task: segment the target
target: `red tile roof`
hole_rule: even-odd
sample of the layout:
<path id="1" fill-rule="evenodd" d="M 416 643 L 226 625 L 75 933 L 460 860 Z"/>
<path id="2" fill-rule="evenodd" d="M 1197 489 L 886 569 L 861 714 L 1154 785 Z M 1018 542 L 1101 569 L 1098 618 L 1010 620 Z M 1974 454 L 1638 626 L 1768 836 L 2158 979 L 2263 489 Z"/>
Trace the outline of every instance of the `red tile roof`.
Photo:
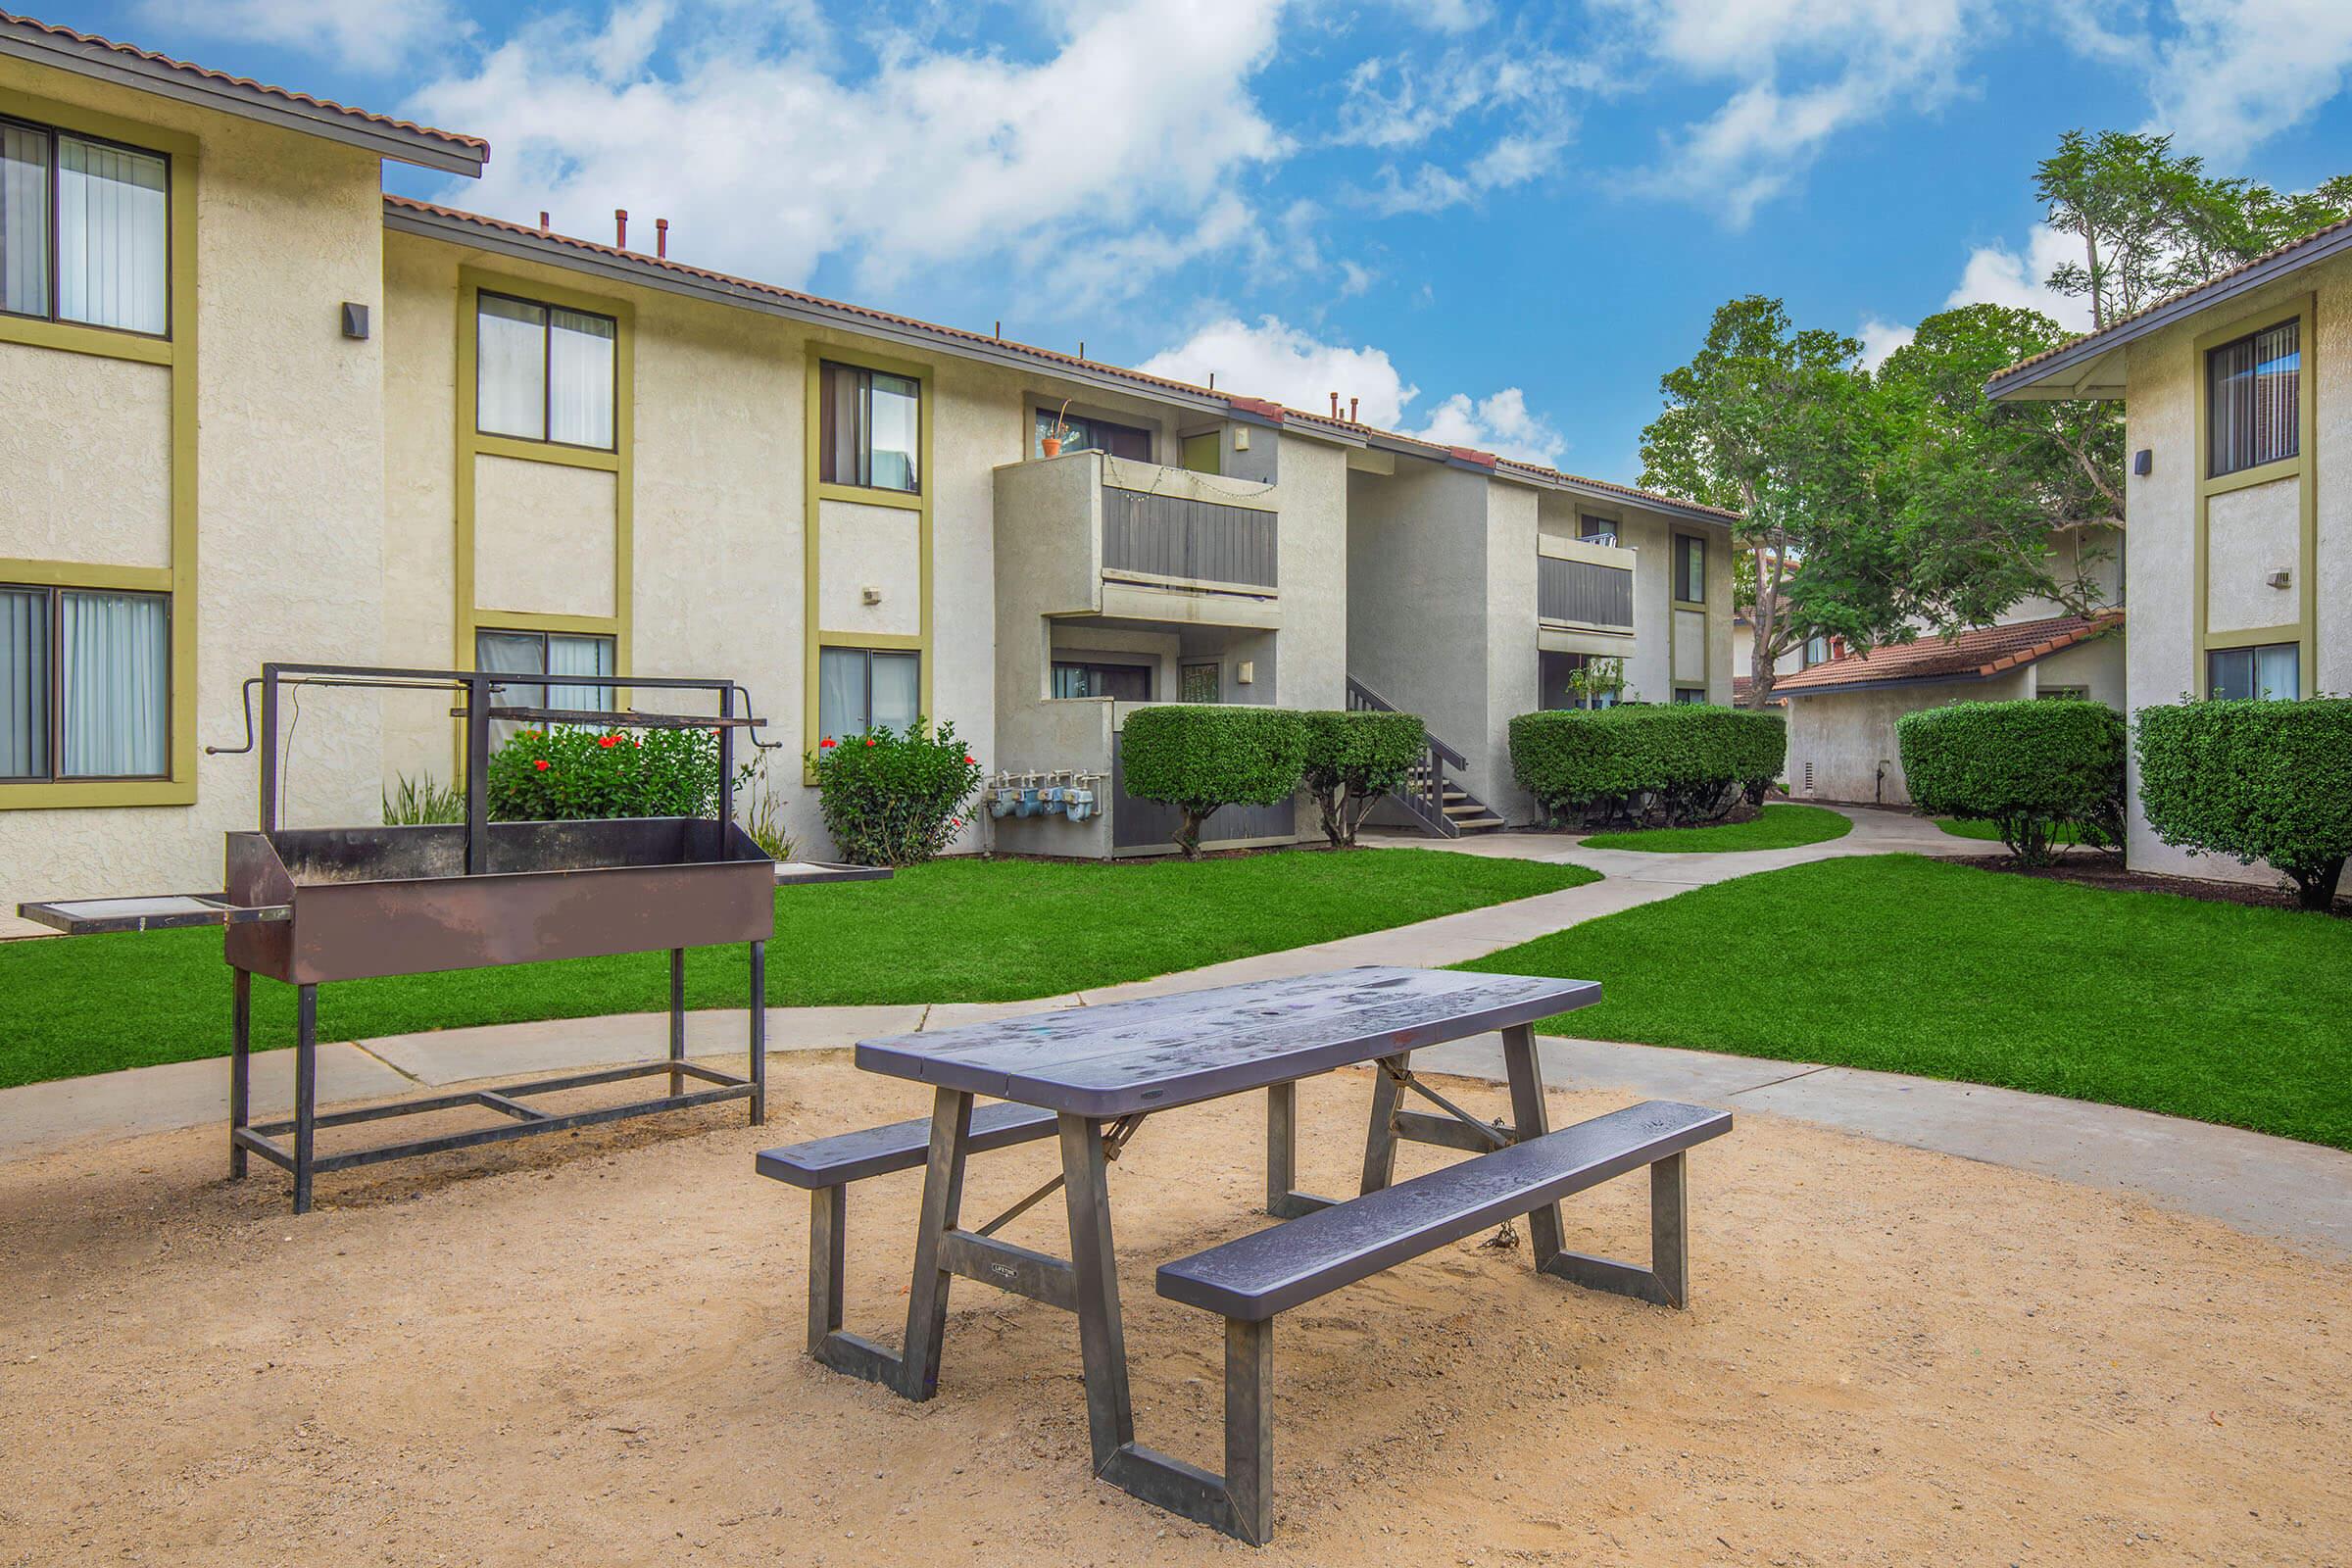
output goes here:
<path id="1" fill-rule="evenodd" d="M 1477 467 L 1583 486 L 1653 505 L 1665 504 L 1735 523 L 1737 513 L 1460 447 L 1449 446 L 1359 422 L 1291 408 L 1272 401 L 1226 392 L 1039 347 L 835 300 L 478 214 L 387 193 L 385 207 L 517 235 L 588 255 L 606 257 L 772 298 L 1016 353 L 1048 363 L 1064 365 L 1156 388 L 1219 400 L 1231 409 L 1281 423 L 1292 422 L 1419 448 L 1436 461 L 1451 460 Z"/>
<path id="2" fill-rule="evenodd" d="M 2125 613 L 2118 609 L 2090 616 L 2063 616 L 1969 630 L 1949 638 L 1930 636 L 1826 662 L 1775 681 L 1774 692 L 1793 695 L 1862 686 L 1987 678 L 2102 635 L 2123 623 Z"/>
<path id="3" fill-rule="evenodd" d="M 2082 333 L 1995 372 L 1989 379 L 1996 385 L 2034 366 L 2072 352 L 2092 341 L 2125 332 L 2130 326 L 2158 312 L 2166 311 L 2209 290 L 2219 291 L 2243 274 L 2352 229 L 2352 218 L 2322 227 L 2244 262 L 2206 280 L 2165 296 L 2093 331 Z"/>
<path id="4" fill-rule="evenodd" d="M 1755 678 L 1751 675 L 1734 675 L 1733 680 L 1733 707 L 1744 709 L 1749 708 Z M 1784 707 L 1787 701 L 1778 695 L 1776 686 L 1776 695 L 1768 700 L 1767 706 Z"/>
<path id="5" fill-rule="evenodd" d="M 30 28 L 62 40 L 97 48 L 213 83 L 346 117 L 467 149 L 486 162 L 490 148 L 484 139 L 384 116 L 313 95 L 234 75 L 158 53 L 24 16 L 0 11 L 0 23 Z"/>

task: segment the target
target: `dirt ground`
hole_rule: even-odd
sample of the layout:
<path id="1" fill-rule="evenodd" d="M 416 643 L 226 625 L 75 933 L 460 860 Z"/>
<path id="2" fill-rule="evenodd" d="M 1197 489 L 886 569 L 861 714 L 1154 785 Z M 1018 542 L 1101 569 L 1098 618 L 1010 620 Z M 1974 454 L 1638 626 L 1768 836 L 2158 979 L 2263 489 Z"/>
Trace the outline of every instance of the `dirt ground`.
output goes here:
<path id="1" fill-rule="evenodd" d="M 731 1107 L 321 1178 L 321 1211 L 296 1221 L 274 1170 L 229 1186 L 218 1130 L 168 1135 L 0 1165 L 0 1564 L 870 1564 L 1238 1563 L 1250 1551 L 1091 1480 L 1073 1318 L 958 1281 L 939 1398 L 920 1406 L 820 1369 L 802 1356 L 807 1201 L 752 1173 L 756 1149 L 920 1111 L 923 1096 L 826 1056 L 779 1058 L 772 1125 L 750 1130 Z M 1277 1331 L 1277 1542 L 1252 1561 L 1317 1564 L 2325 1564 L 2352 1558 L 2352 1269 L 2111 1194 L 1747 1114 L 1731 1136 L 1692 1152 L 1693 1309 L 1681 1314 L 1534 1277 L 1524 1254 L 1464 1243 L 1284 1316 Z M 1253 1099 L 1170 1113 L 1147 1126 L 1110 1173 L 1141 1441 L 1208 1464 L 1220 1455 L 1219 1322 L 1152 1293 L 1152 1265 L 1256 1224 L 1262 1111 Z M 919 1174 L 865 1183 L 851 1201 L 850 1326 L 896 1341 Z M 1302 1093 L 1304 1186 L 1334 1191 L 1358 1161 L 1368 1083 L 1360 1071 L 1318 1080 Z M 1645 1188 L 1618 1181 L 1568 1205 L 1571 1246 L 1641 1257 Z M 964 1213 L 989 1215 L 1051 1172 L 1050 1143 L 975 1158 Z M 1058 1251 L 1058 1200 L 1004 1234 Z M 1555 1094 L 1554 1124 L 1614 1107 L 1619 1096 Z M 1501 1109 L 1492 1086 L 1454 1085 L 1472 1105 Z M 1450 1156 L 1408 1146 L 1407 1171 Z"/>

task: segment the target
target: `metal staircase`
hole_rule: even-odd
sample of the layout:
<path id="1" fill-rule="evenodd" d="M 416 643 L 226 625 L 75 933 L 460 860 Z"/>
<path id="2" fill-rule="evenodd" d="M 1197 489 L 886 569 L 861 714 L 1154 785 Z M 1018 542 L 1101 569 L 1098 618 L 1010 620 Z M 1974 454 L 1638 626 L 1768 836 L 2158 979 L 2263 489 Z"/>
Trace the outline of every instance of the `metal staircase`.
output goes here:
<path id="1" fill-rule="evenodd" d="M 1404 786 L 1391 795 L 1430 834 L 1447 838 L 1497 831 L 1507 824 L 1487 806 L 1448 775 L 1448 769 L 1466 769 L 1467 757 L 1424 729 L 1424 750 L 1408 773 Z M 1352 710 L 1397 711 L 1396 707 L 1350 676 L 1347 683 L 1347 706 Z"/>

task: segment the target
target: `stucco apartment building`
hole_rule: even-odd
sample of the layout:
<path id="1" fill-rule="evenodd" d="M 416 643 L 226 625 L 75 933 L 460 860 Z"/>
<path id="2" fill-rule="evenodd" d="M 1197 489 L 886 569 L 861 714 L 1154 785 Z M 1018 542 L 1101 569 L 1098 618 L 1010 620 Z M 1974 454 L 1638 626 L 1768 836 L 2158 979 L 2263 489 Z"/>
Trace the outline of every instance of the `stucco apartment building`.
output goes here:
<path id="1" fill-rule="evenodd" d="M 1563 660 L 1620 654 L 1643 697 L 1730 700 L 1728 514 L 1269 403 L 708 271 L 664 256 L 384 195 L 382 162 L 478 173 L 487 145 L 24 20 L 0 18 L 0 908 L 23 899 L 200 887 L 220 875 L 222 831 L 252 824 L 256 785 L 240 689 L 266 660 L 512 671 L 526 698 L 590 702 L 565 674 L 731 674 L 753 694 L 789 831 L 821 850 L 822 826 L 799 760 L 820 736 L 925 717 L 953 723 L 992 772 L 1056 775 L 1097 791 L 1098 814 L 975 820 L 959 846 L 1096 857 L 1164 849 L 1167 814 L 1119 791 L 1118 732 L 1137 703 L 1209 701 L 1329 708 L 1384 701 L 1420 713 L 1457 755 L 1458 820 L 1527 814 L 1508 780 L 1506 720 L 1555 695 Z M 285 815 L 294 822 L 372 821 L 389 783 L 455 770 L 446 695 L 306 690 L 286 719 Z M 1314 825 L 1294 806 L 1211 820 L 1223 843 L 1289 842 Z"/>
<path id="2" fill-rule="evenodd" d="M 2352 692 L 2352 492 L 2326 478 L 2352 461 L 2352 222 L 2327 228 L 1995 376 L 1986 389 L 1993 398 L 2116 398 L 2126 402 L 2129 635 L 2124 648 L 2124 705 L 2133 710 L 2198 694 L 2288 700 Z M 2186 874 L 2269 879 L 2269 872 L 2163 846 L 2145 821 L 2132 778 L 2128 858 L 2136 868 Z"/>

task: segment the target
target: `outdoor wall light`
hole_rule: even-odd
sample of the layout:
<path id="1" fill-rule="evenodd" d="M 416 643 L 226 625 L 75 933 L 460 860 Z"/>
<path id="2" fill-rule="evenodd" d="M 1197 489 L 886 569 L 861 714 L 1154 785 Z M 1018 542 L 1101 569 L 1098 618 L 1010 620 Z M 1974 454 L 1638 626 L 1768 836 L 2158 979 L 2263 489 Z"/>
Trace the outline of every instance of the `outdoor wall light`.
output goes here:
<path id="1" fill-rule="evenodd" d="M 2132 470 L 2135 475 L 2143 477 L 2148 476 L 2152 470 L 2152 449 L 2140 449 L 2133 454 Z"/>
<path id="2" fill-rule="evenodd" d="M 1236 680 L 1239 685 L 1251 685 L 1254 681 L 1254 661 L 1243 661 L 1236 665 Z"/>
<path id="3" fill-rule="evenodd" d="M 370 334 L 370 313 L 368 305 L 347 301 L 341 304 L 341 332 L 344 337 L 355 340 L 367 340 Z"/>

